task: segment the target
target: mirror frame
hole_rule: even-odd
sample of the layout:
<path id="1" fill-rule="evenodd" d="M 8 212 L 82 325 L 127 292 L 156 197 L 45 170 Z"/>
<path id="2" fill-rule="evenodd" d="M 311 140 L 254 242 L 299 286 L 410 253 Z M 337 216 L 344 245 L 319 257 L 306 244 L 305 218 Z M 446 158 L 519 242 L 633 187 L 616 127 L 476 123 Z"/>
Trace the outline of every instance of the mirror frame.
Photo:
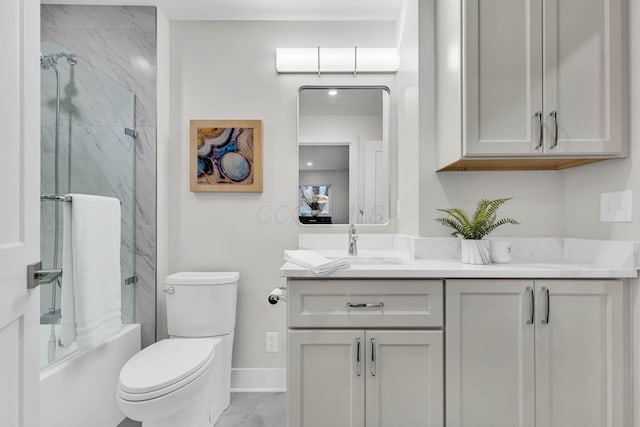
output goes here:
<path id="1" fill-rule="evenodd" d="M 298 88 L 296 111 L 296 159 L 297 179 L 296 194 L 300 184 L 300 147 L 301 143 L 300 138 L 300 96 L 302 91 L 306 89 L 315 89 L 324 90 L 335 89 L 339 90 L 356 89 L 379 89 L 387 92 L 388 98 L 387 137 L 388 147 L 386 180 L 387 178 L 387 193 L 386 197 L 387 205 L 385 221 L 380 223 L 353 223 L 357 226 L 371 227 L 388 227 L 392 222 L 391 196 L 392 194 L 392 158 L 391 147 L 394 146 L 391 133 L 392 127 L 392 112 L 391 91 L 389 87 L 385 85 L 303 85 Z M 295 217 L 297 224 L 304 227 L 310 227 L 316 230 L 319 226 L 336 227 L 340 227 L 349 226 L 349 223 L 331 224 L 305 224 L 299 221 L 299 208 L 296 204 L 298 211 Z M 314 141 L 302 141 L 302 144 L 312 145 Z M 335 143 L 339 143 L 338 138 Z"/>

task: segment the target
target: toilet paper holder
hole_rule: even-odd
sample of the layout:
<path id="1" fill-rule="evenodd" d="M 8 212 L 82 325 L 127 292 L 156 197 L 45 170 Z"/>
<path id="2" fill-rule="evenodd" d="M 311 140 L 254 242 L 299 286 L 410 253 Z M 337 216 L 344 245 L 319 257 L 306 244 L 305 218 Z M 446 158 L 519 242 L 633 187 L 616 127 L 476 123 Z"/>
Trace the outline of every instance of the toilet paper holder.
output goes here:
<path id="1" fill-rule="evenodd" d="M 285 287 L 275 287 L 269 294 L 267 298 L 269 304 L 274 305 L 278 303 L 279 301 L 283 301 L 286 302 L 287 300 L 287 288 Z"/>

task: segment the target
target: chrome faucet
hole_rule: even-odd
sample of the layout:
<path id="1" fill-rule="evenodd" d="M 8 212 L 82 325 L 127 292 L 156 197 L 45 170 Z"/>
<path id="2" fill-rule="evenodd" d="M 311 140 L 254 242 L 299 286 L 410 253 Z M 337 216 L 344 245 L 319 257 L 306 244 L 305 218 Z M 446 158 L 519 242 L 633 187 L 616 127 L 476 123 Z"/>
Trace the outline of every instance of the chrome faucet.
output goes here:
<path id="1" fill-rule="evenodd" d="M 350 224 L 349 229 L 349 233 L 348 254 L 350 256 L 357 256 L 357 242 L 358 236 L 357 238 L 355 226 L 354 224 Z"/>

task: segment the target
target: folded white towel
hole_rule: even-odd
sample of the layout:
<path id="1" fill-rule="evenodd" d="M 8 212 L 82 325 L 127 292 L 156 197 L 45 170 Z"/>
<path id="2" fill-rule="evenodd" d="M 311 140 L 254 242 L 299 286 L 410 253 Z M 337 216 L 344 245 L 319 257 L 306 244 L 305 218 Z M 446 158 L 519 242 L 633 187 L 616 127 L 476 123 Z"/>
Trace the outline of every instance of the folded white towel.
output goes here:
<path id="1" fill-rule="evenodd" d="M 75 323 L 75 333 L 79 348 L 87 347 L 98 343 L 121 328 L 121 279 L 120 260 L 121 220 L 120 203 L 117 199 L 90 195 L 71 194 L 72 202 L 65 205 L 64 216 L 66 229 L 64 233 L 63 289 L 62 304 L 63 344 L 67 344 L 74 334 L 69 328 Z"/>
<path id="2" fill-rule="evenodd" d="M 337 270 L 348 268 L 350 267 L 347 257 L 333 259 L 329 259 L 318 254 L 314 251 L 308 250 L 284 250 L 284 260 L 306 268 L 312 271 L 317 275 L 324 275 L 329 274 Z"/>
<path id="3" fill-rule="evenodd" d="M 73 275 L 72 240 L 71 234 L 72 208 L 71 203 L 64 202 L 63 205 L 62 256 L 62 268 L 63 272 L 61 284 L 61 330 L 59 336 L 59 341 L 63 346 L 67 346 L 76 340 L 75 298 Z M 57 286 L 54 282 L 51 286 Z"/>

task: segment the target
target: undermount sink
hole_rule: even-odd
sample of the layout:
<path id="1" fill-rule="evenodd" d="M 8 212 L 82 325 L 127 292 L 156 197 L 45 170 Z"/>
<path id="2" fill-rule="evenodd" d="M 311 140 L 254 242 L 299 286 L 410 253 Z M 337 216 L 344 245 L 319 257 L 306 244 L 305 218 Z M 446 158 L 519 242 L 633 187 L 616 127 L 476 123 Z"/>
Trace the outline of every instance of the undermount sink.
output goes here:
<path id="1" fill-rule="evenodd" d="M 352 265 L 362 265 L 389 264 L 402 265 L 403 261 L 398 257 L 376 256 L 347 256 L 348 262 Z"/>
<path id="2" fill-rule="evenodd" d="M 325 258 L 334 259 L 340 258 L 347 260 L 348 263 L 352 265 L 377 265 L 375 264 L 384 265 L 402 265 L 407 263 L 400 258 L 392 256 L 346 256 L 343 255 L 339 256 L 328 256 Z"/>

